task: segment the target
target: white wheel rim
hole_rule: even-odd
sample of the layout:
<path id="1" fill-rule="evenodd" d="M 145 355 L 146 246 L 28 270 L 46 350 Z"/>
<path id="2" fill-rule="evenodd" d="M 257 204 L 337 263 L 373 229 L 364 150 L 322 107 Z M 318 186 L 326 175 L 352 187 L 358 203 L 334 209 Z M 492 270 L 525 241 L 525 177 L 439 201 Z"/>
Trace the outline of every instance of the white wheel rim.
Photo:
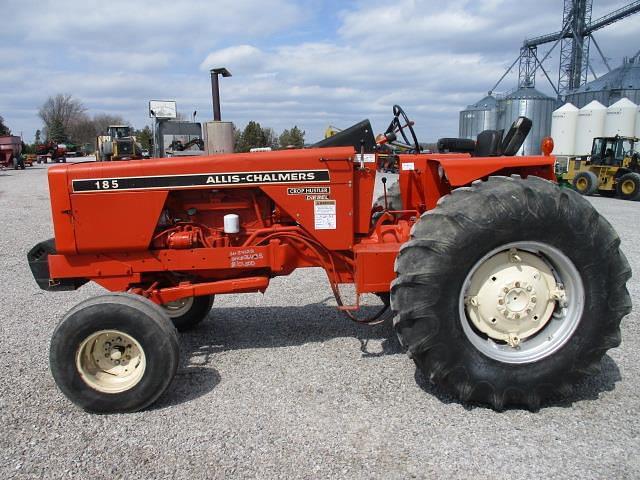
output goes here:
<path id="1" fill-rule="evenodd" d="M 102 330 L 92 334 L 83 341 L 76 352 L 76 367 L 83 381 L 92 388 L 98 391 L 111 394 L 119 393 L 129 390 L 139 383 L 143 376 L 146 366 L 146 359 L 144 351 L 139 343 L 133 337 L 118 330 Z"/>
<path id="2" fill-rule="evenodd" d="M 162 306 L 166 311 L 170 318 L 177 318 L 185 314 L 192 308 L 194 301 L 194 297 L 188 297 L 163 304 Z"/>
<path id="3" fill-rule="evenodd" d="M 584 307 L 584 287 L 579 273 L 569 258 L 553 246 L 537 242 L 514 242 L 495 249 L 488 253 L 473 266 L 465 279 L 459 298 L 459 312 L 464 334 L 476 348 L 485 355 L 501 362 L 518 364 L 538 361 L 554 353 L 570 339 L 578 326 Z"/>

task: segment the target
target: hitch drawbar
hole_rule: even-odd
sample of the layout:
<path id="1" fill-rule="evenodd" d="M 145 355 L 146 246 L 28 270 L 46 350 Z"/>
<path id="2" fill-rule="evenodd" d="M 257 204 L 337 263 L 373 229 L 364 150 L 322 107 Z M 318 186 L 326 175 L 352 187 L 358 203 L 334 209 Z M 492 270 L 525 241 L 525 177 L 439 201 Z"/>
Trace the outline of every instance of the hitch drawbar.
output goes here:
<path id="1" fill-rule="evenodd" d="M 48 260 L 49 255 L 56 254 L 55 241 L 53 238 L 39 243 L 30 250 L 27 255 L 29 265 L 35 280 L 41 289 L 49 291 L 68 291 L 75 290 L 86 283 L 87 279 L 77 278 L 70 278 L 55 280 L 50 278 L 50 274 Z"/>

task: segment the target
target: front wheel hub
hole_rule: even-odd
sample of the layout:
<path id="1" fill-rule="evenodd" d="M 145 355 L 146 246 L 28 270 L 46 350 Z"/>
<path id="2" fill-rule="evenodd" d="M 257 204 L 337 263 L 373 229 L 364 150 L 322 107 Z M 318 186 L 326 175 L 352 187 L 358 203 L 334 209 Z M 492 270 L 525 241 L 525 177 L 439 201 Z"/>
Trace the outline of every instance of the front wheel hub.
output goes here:
<path id="1" fill-rule="evenodd" d="M 123 392 L 132 388 L 140 382 L 146 367 L 146 356 L 142 347 L 136 339 L 126 333 L 116 330 L 102 330 L 89 335 L 81 344 L 76 353 L 76 368 L 81 377 L 87 385 L 100 392 L 113 394 Z"/>

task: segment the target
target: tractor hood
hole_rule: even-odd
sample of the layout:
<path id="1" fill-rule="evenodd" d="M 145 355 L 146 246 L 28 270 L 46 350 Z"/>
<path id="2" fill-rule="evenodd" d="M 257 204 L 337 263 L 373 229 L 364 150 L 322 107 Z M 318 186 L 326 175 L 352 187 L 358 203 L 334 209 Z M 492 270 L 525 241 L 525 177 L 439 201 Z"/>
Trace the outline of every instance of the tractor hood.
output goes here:
<path id="1" fill-rule="evenodd" d="M 49 184 L 57 252 L 64 254 L 75 254 L 88 250 L 83 246 L 82 235 L 91 236 L 91 250 L 109 251 L 109 249 L 130 250 L 147 249 L 150 238 L 138 236 L 135 232 L 153 232 L 169 193 L 176 190 L 230 188 L 240 188 L 255 185 L 271 195 L 287 195 L 287 187 L 326 185 L 330 182 L 340 182 L 333 189 L 350 191 L 353 199 L 353 189 L 350 185 L 353 179 L 352 168 L 345 168 L 345 162 L 351 162 L 356 152 L 350 146 L 333 148 L 289 150 L 181 158 L 171 158 L 114 162 L 89 162 L 54 166 L 49 169 Z M 301 208 L 297 203 L 283 200 L 281 203 L 296 209 Z M 326 241 L 330 244 L 333 240 L 329 237 Z M 297 210 L 289 214 L 295 217 Z"/>

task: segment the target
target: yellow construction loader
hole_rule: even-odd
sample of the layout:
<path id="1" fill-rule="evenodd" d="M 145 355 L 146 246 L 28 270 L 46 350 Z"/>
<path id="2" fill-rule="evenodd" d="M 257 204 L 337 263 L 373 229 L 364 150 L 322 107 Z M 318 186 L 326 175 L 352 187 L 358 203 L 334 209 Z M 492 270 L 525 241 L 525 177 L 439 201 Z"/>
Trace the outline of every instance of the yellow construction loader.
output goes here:
<path id="1" fill-rule="evenodd" d="M 580 194 L 587 195 L 598 193 L 603 196 L 616 196 L 622 199 L 631 200 L 640 199 L 640 140 L 635 137 L 628 137 L 617 136 L 613 137 L 596 137 L 593 141 L 591 155 L 584 157 L 570 158 L 566 165 L 566 171 L 561 178 L 572 185 Z"/>
<path id="2" fill-rule="evenodd" d="M 96 160 L 103 161 L 140 159 L 143 158 L 141 145 L 137 143 L 136 137 L 132 135 L 131 127 L 124 125 L 116 125 L 108 127 L 106 135 L 100 135 L 97 137 Z"/>

